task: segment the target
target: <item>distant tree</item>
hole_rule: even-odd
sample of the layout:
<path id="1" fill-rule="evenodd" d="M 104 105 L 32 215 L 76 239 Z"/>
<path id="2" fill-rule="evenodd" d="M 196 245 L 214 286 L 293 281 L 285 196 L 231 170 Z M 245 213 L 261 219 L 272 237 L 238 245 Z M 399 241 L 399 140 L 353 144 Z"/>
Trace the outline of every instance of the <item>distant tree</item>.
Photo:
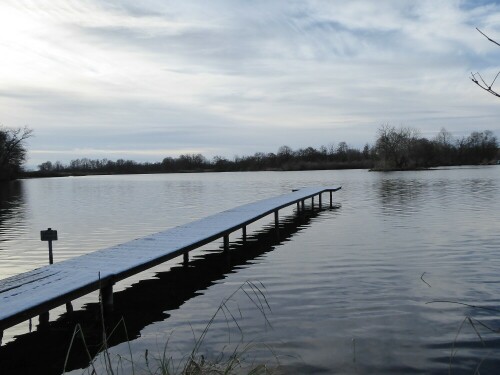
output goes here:
<path id="1" fill-rule="evenodd" d="M 320 145 L 319 151 L 322 155 L 323 160 L 324 159 L 327 158 L 328 154 L 328 148 L 326 146 L 322 145 L 321 147 Z"/>
<path id="2" fill-rule="evenodd" d="M 280 147 L 279 148 L 277 154 L 278 160 L 279 158 L 280 163 L 285 163 L 289 161 L 293 158 L 293 151 L 291 147 L 284 145 Z"/>
<path id="3" fill-rule="evenodd" d="M 339 142 L 339 143 L 336 150 L 337 157 L 340 161 L 344 162 L 348 160 L 348 154 L 349 148 L 346 142 L 342 141 L 343 142 Z"/>
<path id="4" fill-rule="evenodd" d="M 201 154 L 183 154 L 179 156 L 176 162 L 176 166 L 181 170 L 193 170 L 202 169 L 207 166 L 208 162 L 206 158 Z"/>
<path id="5" fill-rule="evenodd" d="M 162 166 L 162 170 L 166 172 L 172 172 L 176 170 L 176 160 L 172 157 L 168 157 L 164 158 L 161 164 Z"/>
<path id="6" fill-rule="evenodd" d="M 33 135 L 33 131 L 27 127 L 21 128 L 12 128 L 0 127 L 0 181 L 4 181 L 16 178 L 21 171 L 23 163 L 25 162 L 27 153 L 26 144 L 26 140 Z"/>
<path id="7" fill-rule="evenodd" d="M 412 128 L 406 127 L 395 128 L 394 126 L 384 125 L 379 128 L 377 133 L 378 135 L 375 146 L 377 154 L 382 165 L 380 167 L 383 169 L 405 169 L 411 167 L 411 158 L 413 150 L 419 138 L 419 134 L 418 130 Z"/>
<path id="8" fill-rule="evenodd" d="M 330 143 L 327 147 L 328 151 L 328 155 L 330 159 L 334 159 L 333 158 L 336 154 L 336 148 L 334 143 Z"/>
<path id="9" fill-rule="evenodd" d="M 53 170 L 54 169 L 53 165 L 51 161 L 47 161 L 38 165 L 38 167 L 39 171 L 44 172 L 49 172 Z"/>
<path id="10" fill-rule="evenodd" d="M 300 149 L 298 152 L 298 156 L 303 160 L 309 162 L 314 162 L 320 159 L 321 159 L 321 153 L 317 150 L 310 146 L 305 149 Z"/>
<path id="11" fill-rule="evenodd" d="M 440 164 L 438 152 L 436 145 L 436 143 L 425 138 L 417 138 L 414 142 L 411 148 L 410 159 L 410 165 L 415 168 L 427 168 L 435 166 Z"/>
<path id="12" fill-rule="evenodd" d="M 222 156 L 218 155 L 215 155 L 212 160 L 212 164 L 217 171 L 222 171 L 229 170 L 231 167 L 231 162 L 226 158 Z"/>
<path id="13" fill-rule="evenodd" d="M 449 132 L 443 127 L 442 127 L 440 131 L 436 136 L 434 140 L 439 144 L 443 146 L 451 147 L 453 143 L 453 135 Z"/>
<path id="14" fill-rule="evenodd" d="M 362 153 L 364 159 L 370 159 L 371 155 L 371 151 L 370 146 L 368 143 L 366 143 L 363 148 Z"/>
<path id="15" fill-rule="evenodd" d="M 456 156 L 457 150 L 454 145 L 455 141 L 453 135 L 443 127 L 436 136 L 433 140 L 433 142 L 437 156 L 437 164 L 442 165 L 452 165 L 456 160 Z"/>
<path id="16" fill-rule="evenodd" d="M 464 155 L 468 163 L 472 164 L 487 163 L 495 157 L 497 153 L 498 147 L 498 142 L 496 137 L 491 131 L 487 130 L 483 132 L 473 132 L 466 138 L 465 142 L 465 146 Z"/>
<path id="17" fill-rule="evenodd" d="M 58 171 L 62 171 L 64 169 L 64 165 L 59 161 L 56 161 L 53 165 L 53 167 L 52 165 L 53 170 Z"/>
<path id="18" fill-rule="evenodd" d="M 266 167 L 269 168 L 277 168 L 279 163 L 277 155 L 274 153 L 267 153 L 266 158 Z"/>

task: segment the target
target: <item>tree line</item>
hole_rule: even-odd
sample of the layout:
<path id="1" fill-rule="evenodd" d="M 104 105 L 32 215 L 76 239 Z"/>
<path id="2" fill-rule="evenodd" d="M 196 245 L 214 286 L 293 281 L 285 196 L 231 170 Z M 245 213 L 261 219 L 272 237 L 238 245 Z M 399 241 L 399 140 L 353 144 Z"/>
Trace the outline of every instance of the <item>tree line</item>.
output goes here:
<path id="1" fill-rule="evenodd" d="M 116 160 L 83 158 L 75 159 L 68 163 L 46 161 L 40 164 L 36 172 L 28 172 L 21 170 L 27 154 L 26 140 L 33 135 L 32 129 L 26 128 L 13 129 L 0 127 L 0 182 L 20 177 L 56 176 L 87 174 L 171 173 L 176 172 L 285 170 L 346 169 L 401 170 L 457 165 L 471 165 L 495 163 L 499 159 L 498 140 L 492 131 L 474 131 L 470 135 L 456 138 L 444 128 L 432 139 L 422 137 L 417 129 L 408 127 L 398 127 L 383 125 L 377 131 L 376 142 L 372 145 L 366 144 L 360 149 L 349 146 L 345 141 L 317 148 L 311 147 L 295 149 L 285 145 L 278 148 L 276 152 L 265 153 L 260 152 L 247 156 L 235 156 L 232 160 L 220 155 L 209 159 L 201 154 L 183 154 L 177 157 L 165 157 L 161 162 L 148 162 L 142 163 L 131 160 L 120 159 Z"/>
<path id="2" fill-rule="evenodd" d="M 166 157 L 161 162 L 149 163 L 141 163 L 131 160 L 120 159 L 116 160 L 83 158 L 73 160 L 68 164 L 47 162 L 40 164 L 38 168 L 40 173 L 79 174 L 96 173 L 109 174 L 190 172 L 217 171 L 306 170 L 331 169 L 349 169 L 402 170 L 457 165 L 472 165 L 494 163 L 498 157 L 498 141 L 494 133 L 488 130 L 479 132 L 475 131 L 468 136 L 456 138 L 444 128 L 432 139 L 421 137 L 419 131 L 413 128 L 384 125 L 378 129 L 376 142 L 372 146 L 367 144 L 361 149 L 354 148 L 343 142 L 317 148 L 310 147 L 294 150 L 286 145 L 279 147 L 277 151 L 268 153 L 259 152 L 248 156 L 235 156 L 232 160 L 220 155 L 209 159 L 201 154 L 183 154 L 178 157 Z"/>
<path id="3" fill-rule="evenodd" d="M 330 169 L 355 168 L 369 168 L 374 164 L 368 154 L 370 149 L 367 145 L 362 151 L 347 146 L 346 142 L 340 142 L 337 147 L 330 145 L 329 147 L 323 146 L 318 149 L 311 147 L 295 150 L 288 146 L 280 146 L 276 153 L 267 153 L 259 152 L 249 156 L 235 156 L 232 160 L 222 156 L 216 156 L 210 159 L 201 154 L 183 154 L 178 157 L 166 157 L 160 162 L 153 163 L 149 162 L 141 163 L 131 160 L 119 159 L 115 161 L 106 159 L 96 159 L 82 158 L 73 160 L 67 164 L 48 161 L 38 165 L 38 171 L 46 173 L 56 172 L 61 173 L 101 173 L 105 174 L 122 173 L 165 173 L 174 172 L 233 171 L 287 170 Z"/>
<path id="4" fill-rule="evenodd" d="M 396 127 L 384 125 L 378 129 L 376 142 L 374 147 L 376 156 L 376 169 L 383 170 L 396 169 L 400 170 L 457 165 L 473 165 L 494 163 L 499 158 L 498 151 L 498 139 L 491 130 L 479 131 L 474 131 L 468 136 L 456 138 L 444 128 L 431 140 L 421 137 L 417 129 L 406 127 Z"/>

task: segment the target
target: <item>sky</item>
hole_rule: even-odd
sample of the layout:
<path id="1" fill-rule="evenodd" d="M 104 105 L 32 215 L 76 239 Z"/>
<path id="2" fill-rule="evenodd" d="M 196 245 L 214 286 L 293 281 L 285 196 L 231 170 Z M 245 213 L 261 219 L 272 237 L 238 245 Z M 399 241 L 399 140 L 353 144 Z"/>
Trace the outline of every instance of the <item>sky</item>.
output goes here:
<path id="1" fill-rule="evenodd" d="M 0 0 L 0 124 L 6 127 L 30 126 L 35 136 L 28 141 L 29 165 L 35 166 L 47 160 L 67 162 L 77 158 L 129 159 L 153 162 L 185 153 L 201 153 L 209 158 L 218 155 L 230 158 L 261 152 L 275 152 L 283 144 L 296 148 L 337 144 L 342 141 L 355 148 L 375 142 L 377 130 L 383 124 L 418 128 L 423 136 L 431 138 L 443 127 L 457 137 L 488 129 L 500 136 L 500 99 L 485 92 L 470 81 L 471 72 L 479 72 L 490 82 L 500 69 L 500 49 L 479 33 L 476 26 L 491 37 L 500 39 L 500 2 L 488 1 L 390 0 L 368 1 L 295 1 L 249 0 L 213 1 L 123 0 L 119 1 L 87 0 Z"/>

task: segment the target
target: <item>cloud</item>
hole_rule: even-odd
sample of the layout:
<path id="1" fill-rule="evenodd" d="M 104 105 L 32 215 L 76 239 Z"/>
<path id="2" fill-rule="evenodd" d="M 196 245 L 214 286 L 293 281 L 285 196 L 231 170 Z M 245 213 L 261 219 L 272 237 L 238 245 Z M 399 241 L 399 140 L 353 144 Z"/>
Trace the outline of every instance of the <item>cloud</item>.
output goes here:
<path id="1" fill-rule="evenodd" d="M 494 77 L 500 64 L 500 50 L 475 30 L 476 25 L 494 37 L 500 35 L 499 6 L 496 2 L 407 0 L 365 1 L 212 1 L 184 1 L 180 2 L 144 1 L 103 2 L 90 0 L 75 2 L 59 0 L 30 2 L 5 0 L 0 5 L 0 52 L 3 58 L 0 73 L 0 122 L 8 126 L 30 125 L 37 135 L 31 142 L 32 150 L 86 150 L 90 153 L 132 150 L 196 150 L 228 156 L 259 151 L 275 151 L 282 143 L 297 147 L 315 146 L 343 140 L 358 147 L 373 140 L 378 126 L 383 123 L 412 125 L 430 133 L 444 126 L 453 132 L 463 133 L 489 128 L 498 131 L 497 120 L 500 108 L 498 100 L 482 92 L 468 80 L 469 72 L 479 70 L 487 77 Z M 33 153 L 32 160 L 41 154 Z"/>

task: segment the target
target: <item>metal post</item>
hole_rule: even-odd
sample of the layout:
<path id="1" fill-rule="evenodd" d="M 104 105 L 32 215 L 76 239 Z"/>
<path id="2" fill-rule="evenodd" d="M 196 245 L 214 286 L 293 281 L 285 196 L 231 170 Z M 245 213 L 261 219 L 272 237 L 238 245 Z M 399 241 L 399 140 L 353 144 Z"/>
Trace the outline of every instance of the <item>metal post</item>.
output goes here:
<path id="1" fill-rule="evenodd" d="M 300 205 L 298 201 L 297 204 L 297 212 L 300 212 Z"/>
<path id="2" fill-rule="evenodd" d="M 312 196 L 311 199 L 311 209 L 314 210 L 314 196 Z"/>
<path id="3" fill-rule="evenodd" d="M 301 200 L 302 212 L 306 211 L 305 210 L 305 200 L 303 200 L 305 199 Z"/>
<path id="4" fill-rule="evenodd" d="M 66 309 L 67 313 L 72 313 L 74 311 L 73 308 L 72 304 L 71 302 L 67 302 L 66 305 Z"/>
<path id="5" fill-rule="evenodd" d="M 319 210 L 323 209 L 322 208 L 322 195 L 323 194 L 319 193 Z"/>
<path id="6" fill-rule="evenodd" d="M 246 227 L 245 225 L 242 229 L 242 233 L 243 241 L 246 242 L 247 234 Z"/>
<path id="7" fill-rule="evenodd" d="M 3 330 L 0 330 L 0 345 L 1 347 L 3 336 Z"/>
<path id="8" fill-rule="evenodd" d="M 332 191 L 328 192 L 330 193 L 330 208 L 333 208 L 332 197 Z"/>
<path id="9" fill-rule="evenodd" d="M 224 246 L 223 244 L 224 248 L 224 251 L 227 252 L 229 251 L 229 235 L 224 235 L 223 240 Z"/>
<path id="10" fill-rule="evenodd" d="M 185 252 L 183 255 L 183 263 L 184 265 L 188 265 L 189 261 L 189 252 Z"/>

